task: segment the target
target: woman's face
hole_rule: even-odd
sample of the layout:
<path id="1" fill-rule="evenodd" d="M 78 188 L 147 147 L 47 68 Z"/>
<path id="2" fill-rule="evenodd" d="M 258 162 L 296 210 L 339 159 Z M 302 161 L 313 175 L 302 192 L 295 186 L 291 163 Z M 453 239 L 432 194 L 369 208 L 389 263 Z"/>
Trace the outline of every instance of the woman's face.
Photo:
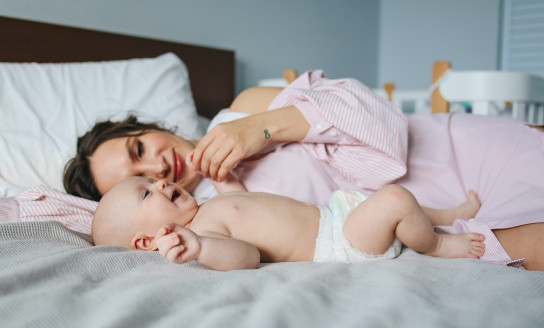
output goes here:
<path id="1" fill-rule="evenodd" d="M 195 148 L 193 143 L 168 132 L 152 130 L 141 136 L 132 136 L 110 139 L 99 146 L 90 158 L 90 168 L 98 191 L 103 195 L 118 182 L 130 176 L 142 176 L 157 180 L 164 179 L 192 192 L 202 177 L 196 172 L 186 167 L 185 157 Z"/>

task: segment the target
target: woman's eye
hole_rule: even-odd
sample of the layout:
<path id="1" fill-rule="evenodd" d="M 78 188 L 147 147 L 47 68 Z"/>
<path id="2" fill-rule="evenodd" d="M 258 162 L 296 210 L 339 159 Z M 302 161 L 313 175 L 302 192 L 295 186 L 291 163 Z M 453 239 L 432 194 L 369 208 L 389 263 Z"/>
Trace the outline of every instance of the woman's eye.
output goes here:
<path id="1" fill-rule="evenodd" d="M 142 157 L 143 153 L 143 145 L 141 141 L 137 141 L 136 146 L 137 155 L 140 159 Z"/>

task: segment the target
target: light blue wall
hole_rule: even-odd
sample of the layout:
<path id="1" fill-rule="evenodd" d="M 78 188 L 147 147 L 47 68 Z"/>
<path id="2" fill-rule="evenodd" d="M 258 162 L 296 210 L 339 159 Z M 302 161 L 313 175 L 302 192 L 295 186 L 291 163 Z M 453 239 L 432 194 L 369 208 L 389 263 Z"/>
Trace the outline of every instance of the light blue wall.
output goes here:
<path id="1" fill-rule="evenodd" d="M 237 92 L 254 85 L 262 78 L 280 77 L 283 69 L 294 68 L 301 72 L 311 69 L 323 68 L 330 77 L 354 77 L 374 86 L 377 81 L 377 70 L 379 10 L 379 0 L 356 1 L 352 0 L 279 0 L 275 1 L 257 0 L 85 0 L 0 0 L 0 15 L 16 17 L 88 28 L 177 41 L 236 50 Z"/>
<path id="2" fill-rule="evenodd" d="M 285 68 L 296 68 L 299 72 L 322 67 L 330 77 L 355 77 L 371 87 L 390 81 L 394 82 L 398 88 L 426 88 L 430 85 L 432 61 L 445 59 L 450 60 L 456 69 L 496 69 L 498 65 L 500 0 L 274 0 L 81 0 L 0 0 L 0 15 L 10 16 L 116 32 L 231 49 L 236 51 L 237 65 L 237 91 L 255 85 L 260 78 L 279 77 Z"/>
<path id="3" fill-rule="evenodd" d="M 493 70 L 499 68 L 500 11 L 501 0 L 381 0 L 379 60 L 378 80 L 380 85 L 385 82 L 394 82 L 397 88 L 426 88 L 430 86 L 432 74 L 432 63 L 437 60 L 449 60 L 452 64 L 452 68 L 460 70 Z"/>

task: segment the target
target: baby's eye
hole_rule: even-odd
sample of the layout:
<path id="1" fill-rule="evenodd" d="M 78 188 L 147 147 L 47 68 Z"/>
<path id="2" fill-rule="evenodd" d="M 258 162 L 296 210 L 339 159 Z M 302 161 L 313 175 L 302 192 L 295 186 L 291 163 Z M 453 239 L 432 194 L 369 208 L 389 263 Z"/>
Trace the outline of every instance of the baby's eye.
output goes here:
<path id="1" fill-rule="evenodd" d="M 143 153 L 143 143 L 141 141 L 137 141 L 136 146 L 137 155 L 140 159 L 142 157 Z"/>
<path id="2" fill-rule="evenodd" d="M 150 193 L 150 192 L 147 188 L 144 192 L 144 196 L 143 197 L 144 199 L 147 198 Z"/>

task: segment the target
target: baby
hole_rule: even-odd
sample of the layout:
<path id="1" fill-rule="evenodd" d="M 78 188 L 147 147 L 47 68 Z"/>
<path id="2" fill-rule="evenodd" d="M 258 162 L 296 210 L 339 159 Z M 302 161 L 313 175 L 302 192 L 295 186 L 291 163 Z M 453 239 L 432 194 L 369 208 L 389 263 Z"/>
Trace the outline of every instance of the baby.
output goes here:
<path id="1" fill-rule="evenodd" d="M 455 219 L 471 219 L 479 209 L 480 203 L 475 193 L 470 190 L 467 201 L 455 208 L 444 210 L 422 208 L 409 191 L 397 185 L 387 185 L 368 197 L 358 192 L 341 190 L 334 193 L 329 206 L 319 207 L 282 196 L 256 192 L 234 191 L 222 193 L 199 206 L 194 198 L 184 190 L 164 180 L 155 181 L 144 177 L 131 177 L 120 182 L 103 196 L 96 211 L 93 222 L 92 235 L 96 245 L 107 244 L 142 250 L 157 250 L 170 261 L 182 263 L 194 260 L 210 268 L 223 271 L 239 269 L 257 268 L 261 262 L 311 261 L 324 262 L 334 261 L 355 262 L 395 257 L 399 255 L 402 243 L 418 252 L 432 256 L 453 258 L 460 257 L 478 258 L 484 254 L 484 236 L 476 233 L 452 235 L 434 233 L 433 225 L 452 225 Z"/>

